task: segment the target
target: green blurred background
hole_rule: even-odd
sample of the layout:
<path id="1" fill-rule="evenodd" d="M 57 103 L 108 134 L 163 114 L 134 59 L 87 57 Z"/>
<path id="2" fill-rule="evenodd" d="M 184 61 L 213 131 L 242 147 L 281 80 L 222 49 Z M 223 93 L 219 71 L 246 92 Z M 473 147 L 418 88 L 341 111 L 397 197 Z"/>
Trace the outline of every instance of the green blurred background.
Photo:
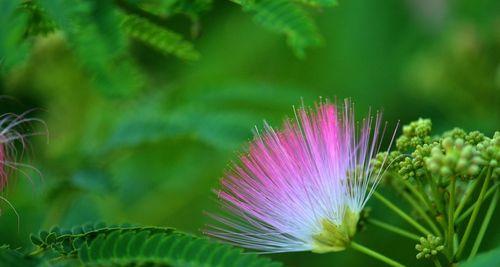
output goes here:
<path id="1" fill-rule="evenodd" d="M 97 87 L 91 81 L 96 78 L 82 70 L 62 35 L 57 33 L 38 38 L 26 61 L 1 76 L 0 94 L 11 96 L 16 100 L 2 99 L 1 112 L 20 112 L 36 107 L 34 115 L 45 120 L 50 133 L 48 145 L 44 137 L 31 138 L 30 163 L 43 173 L 43 177 L 32 174 L 32 181 L 21 177 L 12 182 L 4 194 L 13 204 L 21 216 L 18 229 L 16 216 L 7 205 L 1 204 L 0 241 L 17 246 L 29 244 L 28 234 L 55 225 L 68 227 L 89 221 L 122 222 L 167 226 L 198 234 L 208 220 L 202 211 L 218 209 L 212 191 L 226 168 L 251 138 L 253 127 L 262 125 L 263 118 L 277 127 L 286 116 L 292 115 L 292 105 L 312 104 L 320 97 L 336 98 L 352 97 L 361 115 L 369 108 L 383 109 L 385 118 L 393 127 L 399 119 L 404 124 L 421 117 L 431 117 L 435 134 L 456 126 L 469 130 L 479 130 L 489 135 L 500 127 L 500 1 L 402 0 L 370 1 L 341 1 L 337 7 L 312 12 L 324 39 L 321 47 L 308 49 L 306 58 L 298 60 L 281 36 L 268 32 L 254 23 L 251 17 L 230 1 L 216 1 L 207 15 L 201 17 L 201 34 L 193 43 L 202 56 L 198 61 L 188 62 L 158 52 L 137 42 L 131 42 L 129 48 L 133 54 L 133 64 L 138 66 L 145 78 L 125 77 L 119 88 Z M 331 254 L 293 253 L 272 256 L 292 266 L 380 266 L 378 262 L 352 251 Z M 364 243 L 404 262 L 416 264 L 413 243 L 371 227 L 356 237 Z M 373 216 L 407 227 L 401 221 L 372 200 Z M 490 227 L 483 249 L 500 244 L 500 235 L 495 227 Z M 186 22 L 174 21 L 181 29 Z"/>

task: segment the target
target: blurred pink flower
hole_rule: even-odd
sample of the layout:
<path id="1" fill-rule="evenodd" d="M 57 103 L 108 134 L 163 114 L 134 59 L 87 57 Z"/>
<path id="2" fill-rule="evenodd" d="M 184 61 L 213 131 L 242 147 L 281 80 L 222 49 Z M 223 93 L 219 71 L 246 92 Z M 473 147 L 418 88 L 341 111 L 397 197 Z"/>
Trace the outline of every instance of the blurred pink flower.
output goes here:
<path id="1" fill-rule="evenodd" d="M 231 169 L 221 181 L 221 189 L 217 192 L 223 211 L 221 215 L 209 214 L 222 225 L 209 225 L 206 234 L 213 236 L 235 245 L 263 252 L 313 251 L 318 252 L 338 251 L 346 248 L 355 232 L 360 213 L 379 182 L 383 171 L 374 172 L 370 164 L 370 159 L 378 152 L 385 129 L 381 133 L 381 114 L 377 113 L 375 119 L 369 115 L 359 124 L 355 121 L 353 105 L 349 100 L 345 100 L 344 105 L 337 105 L 328 102 L 317 104 L 314 110 L 309 108 L 301 108 L 295 111 L 295 120 L 286 120 L 282 131 L 276 131 L 266 123 L 262 134 L 257 132 L 254 140 L 250 143 L 248 153 L 241 155 L 239 163 L 233 164 Z"/>
<path id="2" fill-rule="evenodd" d="M 0 192 L 3 191 L 8 184 L 10 176 L 13 170 L 17 170 L 29 178 L 30 176 L 24 171 L 20 167 L 28 168 L 38 172 L 37 170 L 29 165 L 18 162 L 22 159 L 25 152 L 28 147 L 26 140 L 27 137 L 35 135 L 45 134 L 47 132 L 37 132 L 32 130 L 31 122 L 41 122 L 45 128 L 45 124 L 42 120 L 35 118 L 28 118 L 24 117 L 29 113 L 29 111 L 19 115 L 7 113 L 0 116 Z"/>

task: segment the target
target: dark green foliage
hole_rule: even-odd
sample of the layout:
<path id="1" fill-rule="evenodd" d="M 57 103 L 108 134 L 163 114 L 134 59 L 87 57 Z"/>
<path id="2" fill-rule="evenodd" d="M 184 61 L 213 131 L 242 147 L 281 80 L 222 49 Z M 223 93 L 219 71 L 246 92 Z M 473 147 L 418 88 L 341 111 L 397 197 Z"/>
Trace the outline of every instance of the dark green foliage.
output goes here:
<path id="1" fill-rule="evenodd" d="M 196 60 L 199 58 L 199 54 L 194 48 L 192 44 L 182 39 L 182 36 L 164 27 L 160 27 L 143 18 L 135 16 L 127 16 L 124 20 L 121 26 L 128 35 L 133 38 L 139 40 L 164 53 L 169 54 L 173 54 L 182 59 L 189 60 Z"/>
<path id="2" fill-rule="evenodd" d="M 286 35 L 288 45 L 294 49 L 295 54 L 299 57 L 304 57 L 306 48 L 317 46 L 321 43 L 321 38 L 314 22 L 309 16 L 304 9 L 288 0 L 249 0 L 239 0 L 233 1 L 241 5 L 245 11 L 250 12 L 254 14 L 254 20 L 258 23 L 272 31 Z"/>
<path id="3" fill-rule="evenodd" d="M 213 5 L 212 0 L 178 0 L 172 1 L 162 0 L 140 1 L 118 0 L 114 1 L 84 0 L 42 0 L 22 1 L 2 0 L 0 24 L 4 30 L 0 34 L 0 66 L 4 71 L 8 71 L 25 60 L 28 56 L 31 48 L 35 48 L 37 44 L 55 36 L 63 41 L 72 53 L 91 86 L 97 89 L 107 96 L 132 97 L 150 84 L 142 69 L 134 62 L 136 58 L 129 46 L 129 39 L 141 42 L 165 55 L 173 55 L 183 60 L 192 61 L 199 59 L 200 55 L 192 43 L 184 38 L 184 34 L 178 25 L 169 27 L 176 24 L 180 17 L 188 18 L 192 37 L 197 37 L 201 30 L 203 16 Z M 252 13 L 256 22 L 273 31 L 284 35 L 297 56 L 305 57 L 305 49 L 321 44 L 321 38 L 314 22 L 309 16 L 303 5 L 314 7 L 331 6 L 335 1 L 304 0 L 300 3 L 283 0 L 260 0 L 258 1 L 237 1 L 245 10 Z"/>
<path id="4" fill-rule="evenodd" d="M 0 23 L 1 27 L 0 34 L 0 74 L 6 70 L 22 61 L 27 56 L 27 45 L 22 42 L 23 37 L 28 18 L 24 13 L 18 11 L 18 0 L 5 0 L 0 2 Z"/>
<path id="5" fill-rule="evenodd" d="M 35 37 L 39 35 L 45 36 L 46 35 L 53 32 L 57 29 L 57 25 L 52 19 L 48 17 L 44 9 L 42 8 L 36 3 L 32 1 L 23 2 L 21 6 L 21 10 L 26 13 L 29 19 L 25 33 L 25 37 Z"/>
<path id="6" fill-rule="evenodd" d="M 500 250 L 499 248 L 479 254 L 476 258 L 470 259 L 460 264 L 461 267 L 473 267 L 494 266 L 499 266 L 500 264 Z"/>
<path id="7" fill-rule="evenodd" d="M 79 256 L 82 262 L 90 266 L 117 266 L 144 265 L 167 266 L 221 266 L 238 266 L 245 267 L 249 266 L 262 267 L 281 266 L 281 264 L 253 254 L 246 254 L 241 250 L 203 238 L 196 237 L 178 232 L 156 232 L 145 229 L 134 232 L 114 232 L 108 235 L 102 234 L 90 242 L 83 245 L 79 253 Z"/>
<path id="8" fill-rule="evenodd" d="M 107 225 L 102 223 L 85 225 L 66 230 L 55 227 L 48 231 L 42 231 L 37 235 L 31 235 L 31 242 L 40 250 L 57 252 L 44 257 L 45 261 L 56 256 L 64 260 L 70 260 L 78 257 L 85 266 L 142 266 L 146 265 L 163 266 L 200 266 L 213 267 L 233 266 L 278 267 L 282 264 L 254 254 L 245 253 L 240 249 L 234 248 L 226 244 L 222 244 L 204 237 L 198 237 L 177 231 L 171 228 L 134 226 L 130 225 Z M 21 259 L 26 258 L 22 254 L 9 250 L 4 253 L 0 250 L 0 261 L 4 254 Z"/>
<path id="9" fill-rule="evenodd" d="M 336 0 L 294 0 L 297 2 L 301 3 L 315 7 L 327 7 L 334 6 L 338 4 L 338 1 Z"/>
<path id="10" fill-rule="evenodd" d="M 118 12 L 113 6 L 111 1 L 79 1 L 57 0 L 39 0 L 40 4 L 61 31 L 78 58 L 87 74 L 91 76 L 96 87 L 109 95 L 124 95 L 129 94 L 138 88 L 139 84 L 139 73 L 131 63 L 131 59 L 126 56 L 126 40 L 120 29 L 120 20 Z"/>
<path id="11" fill-rule="evenodd" d="M 26 256 L 18 251 L 10 248 L 10 247 L 6 245 L 2 245 L 1 247 L 0 245 L 0 266 L 19 267 L 25 267 L 38 266 L 39 261 L 31 257 Z"/>
<path id="12" fill-rule="evenodd" d="M 33 41 L 31 37 L 42 36 L 59 31 L 63 35 L 89 75 L 93 77 L 97 87 L 109 95 L 127 95 L 137 89 L 143 79 L 133 65 L 127 52 L 126 37 L 131 37 L 147 44 L 163 53 L 172 54 L 184 60 L 196 60 L 200 56 L 191 43 L 185 40 L 182 35 L 166 27 L 166 23 L 178 14 L 191 20 L 191 34 L 194 38 L 199 35 L 202 17 L 212 6 L 212 0 L 181 0 L 169 1 L 155 0 L 145 1 L 111 0 L 105 1 L 91 0 L 87 1 L 57 0 L 43 0 L 21 1 L 7 0 L 2 2 L 0 23 L 3 29 L 0 35 L 0 62 L 4 69 L 9 69 L 23 60 L 27 55 Z M 242 6 L 244 10 L 253 13 L 256 22 L 273 31 L 285 35 L 288 43 L 299 57 L 304 57 L 305 49 L 320 44 L 321 39 L 314 22 L 301 4 L 313 7 L 325 7 L 334 5 L 336 0 L 302 0 L 295 2 L 284 0 L 274 0 L 234 1 Z M 119 17 L 126 15 L 125 20 Z"/>
<path id="13" fill-rule="evenodd" d="M 145 0 L 143 1 L 136 1 L 138 6 L 143 9 L 154 14 L 161 16 L 170 16 L 174 15 L 181 14 L 185 15 L 189 17 L 194 16 L 198 16 L 210 9 L 213 1 L 211 0 L 171 0 L 167 1 L 161 0 Z"/>
<path id="14" fill-rule="evenodd" d="M 174 140 L 180 138 L 188 138 L 200 143 L 219 149 L 233 149 L 246 139 L 250 138 L 253 126 L 261 127 L 266 113 L 271 109 L 291 110 L 289 103 L 298 103 L 299 97 L 314 98 L 305 93 L 292 88 L 273 86 L 262 84 L 241 84 L 215 87 L 209 86 L 202 86 L 193 90 L 183 91 L 177 95 L 177 99 L 182 99 L 182 105 L 169 105 L 170 95 L 158 94 L 149 95 L 141 99 L 118 117 L 109 138 L 100 146 L 105 152 L 120 147 L 134 147 L 162 140 Z"/>
<path id="15" fill-rule="evenodd" d="M 52 249 L 64 255 L 74 255 L 81 247 L 85 243 L 90 242 L 101 235 L 108 235 L 114 232 L 118 231 L 123 233 L 128 232 L 132 233 L 145 230 L 154 233 L 162 232 L 167 233 L 173 232 L 173 229 L 169 228 L 153 227 L 144 227 L 129 225 L 107 225 L 103 223 L 98 223 L 94 224 L 88 224 L 74 227 L 71 229 L 62 229 L 58 227 L 54 227 L 47 231 L 41 231 L 36 235 L 31 235 L 30 238 L 33 244 L 41 248 L 48 249 Z"/>

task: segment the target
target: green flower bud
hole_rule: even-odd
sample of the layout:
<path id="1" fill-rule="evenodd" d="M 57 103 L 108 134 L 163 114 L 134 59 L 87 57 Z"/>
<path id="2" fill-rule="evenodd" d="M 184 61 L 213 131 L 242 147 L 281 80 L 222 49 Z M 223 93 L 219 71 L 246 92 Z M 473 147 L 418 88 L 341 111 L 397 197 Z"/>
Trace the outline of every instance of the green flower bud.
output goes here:
<path id="1" fill-rule="evenodd" d="M 477 148 L 472 145 L 468 144 L 461 138 L 454 139 L 451 137 L 446 137 L 441 142 L 441 144 L 435 144 L 432 148 L 429 156 L 425 158 L 426 167 L 431 173 L 445 177 L 457 176 L 466 179 L 472 178 L 480 172 L 480 163 L 481 159 Z M 488 149 L 491 146 L 481 144 L 486 154 Z M 456 132 L 460 133 L 459 129 L 454 130 L 456 136 Z"/>
<path id="2" fill-rule="evenodd" d="M 454 143 L 453 139 L 448 137 L 449 138 L 444 138 L 442 142 L 442 147 L 446 150 L 448 150 L 452 148 L 454 144 Z"/>
<path id="3" fill-rule="evenodd" d="M 479 174 L 480 169 L 477 165 L 473 165 L 468 168 L 466 173 L 471 176 L 473 176 Z"/>
<path id="4" fill-rule="evenodd" d="M 420 244 L 417 244 L 415 247 L 416 250 L 419 251 L 416 256 L 417 259 L 423 259 L 421 258 L 429 259 L 435 256 L 444 249 L 441 238 L 430 235 L 428 235 L 427 238 L 421 237 L 419 241 L 420 241 Z"/>
<path id="5" fill-rule="evenodd" d="M 429 172 L 430 171 L 434 173 L 438 172 L 439 170 L 439 164 L 435 162 L 431 161 L 430 162 L 428 165 Z"/>
<path id="6" fill-rule="evenodd" d="M 406 151 L 410 149 L 411 147 L 411 143 L 410 138 L 409 138 L 405 136 L 400 136 L 396 141 L 396 146 L 399 151 Z"/>
<path id="7" fill-rule="evenodd" d="M 465 136 L 465 140 L 467 144 L 476 145 L 485 140 L 485 135 L 478 131 L 474 131 L 469 133 L 468 133 L 466 137 Z"/>
<path id="8" fill-rule="evenodd" d="M 484 137 L 484 140 L 478 144 L 476 147 L 479 155 L 480 161 L 478 164 L 486 166 L 493 168 L 492 175 L 497 178 L 500 173 L 500 166 L 497 164 L 500 160 L 500 132 L 497 131 L 492 138 Z"/>
<path id="9" fill-rule="evenodd" d="M 377 173 L 380 171 L 384 176 L 384 178 L 387 178 L 390 174 L 392 172 L 397 172 L 399 165 L 399 161 L 403 160 L 403 158 L 400 152 L 398 151 L 393 151 L 389 153 L 385 152 L 381 152 L 376 155 L 375 158 L 372 159 L 370 164 L 371 164 L 374 172 Z"/>
<path id="10" fill-rule="evenodd" d="M 441 175 L 445 177 L 448 177 L 452 175 L 452 173 L 451 169 L 445 166 L 443 166 L 442 168 L 441 166 L 440 173 Z"/>
<path id="11" fill-rule="evenodd" d="M 473 148 L 472 146 L 469 146 L 465 147 L 462 151 L 462 157 L 470 159 L 473 155 Z"/>
<path id="12" fill-rule="evenodd" d="M 460 158 L 462 159 L 459 159 L 456 165 L 457 170 L 462 170 L 466 169 L 468 165 L 468 161 L 466 159 Z"/>
<path id="13" fill-rule="evenodd" d="M 490 167 L 496 167 L 498 164 L 498 162 L 494 159 L 492 159 L 489 164 Z"/>
<path id="14" fill-rule="evenodd" d="M 432 128 L 432 124 L 430 119 L 423 119 L 421 118 L 416 121 L 410 123 L 410 124 L 403 126 L 403 135 L 396 140 L 396 146 L 398 150 L 404 152 L 416 147 L 419 145 L 427 144 L 431 142 L 430 133 Z"/>
<path id="15" fill-rule="evenodd" d="M 443 133 L 442 137 L 444 138 L 459 139 L 457 138 L 465 139 L 467 135 L 467 134 L 463 129 L 457 128 L 455 128 L 451 130 L 444 133 Z"/>

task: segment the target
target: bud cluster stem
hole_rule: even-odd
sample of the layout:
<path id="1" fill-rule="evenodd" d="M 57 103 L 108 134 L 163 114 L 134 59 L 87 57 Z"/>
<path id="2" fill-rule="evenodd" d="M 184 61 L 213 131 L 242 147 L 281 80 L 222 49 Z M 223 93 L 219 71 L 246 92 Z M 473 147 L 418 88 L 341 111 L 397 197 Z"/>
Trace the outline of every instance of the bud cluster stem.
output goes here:
<path id="1" fill-rule="evenodd" d="M 390 201 L 377 192 L 374 192 L 373 195 L 376 198 L 394 212 L 414 227 L 421 232 L 426 235 L 428 235 L 432 233 L 428 230 L 426 228 L 416 221 L 409 215 L 403 211 Z"/>
<path id="2" fill-rule="evenodd" d="M 472 213 L 476 206 L 477 205 L 480 203 L 476 201 L 475 203 L 470 206 L 467 210 L 460 215 L 456 221 L 457 224 L 462 222 L 463 221 Z M 498 187 L 499 185 L 498 183 L 496 184 L 490 188 L 488 190 L 484 196 L 483 201 L 489 198 L 495 191 Z"/>
<path id="3" fill-rule="evenodd" d="M 479 248 L 486 231 L 491 220 L 497 204 L 499 199 L 500 190 L 497 188 L 493 197 L 490 203 L 490 205 L 488 209 L 480 229 L 475 241 L 473 247 L 469 256 L 469 259 L 473 258 L 476 254 Z"/>
<path id="4" fill-rule="evenodd" d="M 408 231 L 400 228 L 381 221 L 374 219 L 371 218 L 366 221 L 371 224 L 379 227 L 390 232 L 392 232 L 407 238 L 414 240 L 419 241 L 420 237 L 419 236 Z"/>
<path id="5" fill-rule="evenodd" d="M 454 232 L 455 226 L 454 221 L 455 205 L 456 183 L 456 177 L 451 177 L 450 190 L 450 194 L 448 206 L 448 225 L 447 236 L 446 240 L 447 240 L 448 253 L 451 260 L 453 258 L 454 250 L 454 242 L 453 244 L 454 236 Z"/>
<path id="6" fill-rule="evenodd" d="M 350 246 L 354 249 L 367 255 L 377 259 L 391 266 L 396 267 L 406 267 L 400 263 L 381 254 L 375 251 L 364 246 L 353 241 L 351 241 Z"/>
<path id="7" fill-rule="evenodd" d="M 397 189 L 399 192 L 406 200 L 419 214 L 431 228 L 433 231 L 435 235 L 440 236 L 441 234 L 438 227 L 437 226 L 429 216 L 422 206 L 420 202 L 419 204 L 416 199 L 415 199 L 409 194 L 403 190 L 401 189 Z"/>
<path id="8" fill-rule="evenodd" d="M 469 184 L 464 195 L 459 204 L 455 210 L 454 218 L 455 222 L 458 218 L 463 209 L 470 199 L 478 184 L 479 184 L 479 180 L 475 180 L 470 184 Z"/>
<path id="9" fill-rule="evenodd" d="M 478 199 L 476 203 L 473 211 L 468 223 L 465 231 L 461 240 L 456 254 L 455 253 L 455 258 L 459 258 L 461 255 L 467 243 L 468 239 L 470 235 L 476 219 L 479 212 L 486 193 L 492 174 L 492 170 L 488 170 L 488 173 L 481 189 Z"/>

